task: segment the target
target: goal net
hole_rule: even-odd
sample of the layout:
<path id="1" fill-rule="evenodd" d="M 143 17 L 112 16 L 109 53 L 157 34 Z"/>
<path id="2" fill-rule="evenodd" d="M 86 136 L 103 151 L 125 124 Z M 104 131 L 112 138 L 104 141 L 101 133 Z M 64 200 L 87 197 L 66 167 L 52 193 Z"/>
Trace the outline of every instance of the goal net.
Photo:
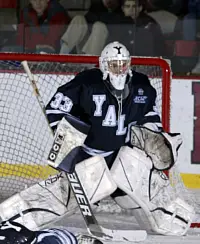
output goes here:
<path id="1" fill-rule="evenodd" d="M 49 167 L 46 162 L 47 157 L 53 140 L 51 132 L 47 124 L 46 120 L 34 93 L 33 88 L 21 64 L 22 61 L 26 60 L 37 84 L 38 89 L 44 103 L 46 105 L 59 86 L 71 80 L 77 72 L 98 66 L 98 57 L 94 56 L 46 55 L 2 53 L 0 56 L 0 147 L 0 202 L 36 183 L 46 178 L 50 175 L 56 174 L 56 171 Z M 135 70 L 146 74 L 157 91 L 157 107 L 162 119 L 163 127 L 168 131 L 170 127 L 170 97 L 171 71 L 168 62 L 160 58 L 132 57 L 132 66 Z"/>

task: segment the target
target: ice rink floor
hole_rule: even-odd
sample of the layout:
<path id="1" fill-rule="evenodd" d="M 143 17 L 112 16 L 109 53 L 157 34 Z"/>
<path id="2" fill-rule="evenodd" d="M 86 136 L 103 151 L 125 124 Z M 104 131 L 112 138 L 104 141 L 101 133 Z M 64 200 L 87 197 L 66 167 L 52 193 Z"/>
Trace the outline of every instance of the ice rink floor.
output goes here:
<path id="1" fill-rule="evenodd" d="M 102 226 L 106 228 L 119 229 L 124 229 L 133 230 L 140 229 L 139 225 L 137 223 L 136 219 L 132 216 L 126 216 L 119 214 L 97 213 L 95 215 L 98 221 Z M 186 236 L 180 237 L 179 237 L 156 235 L 149 232 L 146 240 L 142 242 L 140 242 L 139 243 L 144 244 L 196 244 L 200 244 L 200 231 L 199 229 L 193 230 L 195 229 L 191 229 Z M 77 213 L 70 216 L 65 216 L 61 218 L 49 226 L 52 227 L 59 227 L 64 226 L 66 227 L 73 232 L 79 233 L 83 233 L 87 234 L 87 231 L 82 217 L 81 214 Z M 105 241 L 105 244 L 115 243 L 113 242 L 113 241 Z M 117 244 L 123 244 L 127 242 L 115 242 Z M 128 242 L 127 243 L 138 243 L 139 242 Z"/>

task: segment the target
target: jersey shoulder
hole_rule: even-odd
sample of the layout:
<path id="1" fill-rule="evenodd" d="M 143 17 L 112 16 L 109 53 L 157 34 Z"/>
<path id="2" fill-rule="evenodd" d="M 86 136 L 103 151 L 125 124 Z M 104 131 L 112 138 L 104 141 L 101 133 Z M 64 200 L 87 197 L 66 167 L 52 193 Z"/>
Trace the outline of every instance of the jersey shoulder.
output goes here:
<path id="1" fill-rule="evenodd" d="M 156 97 L 157 96 L 157 92 L 156 90 L 151 84 L 150 80 L 147 75 L 139 72 L 133 71 L 132 74 L 133 72 L 132 81 L 131 79 L 132 85 L 133 87 L 137 87 L 144 88 L 144 89 L 149 91 L 153 97 Z"/>
<path id="2" fill-rule="evenodd" d="M 68 82 L 67 82 L 59 88 L 60 91 L 68 89 L 68 90 L 75 89 L 79 87 L 85 87 L 83 88 L 90 87 L 94 84 L 99 84 L 102 79 L 102 74 L 100 70 L 96 68 L 92 68 L 94 69 L 85 70 L 79 73 L 72 79 Z"/>
<path id="3" fill-rule="evenodd" d="M 138 85 L 147 86 L 151 86 L 150 80 L 149 80 L 148 76 L 142 73 L 134 71 L 132 71 L 132 81 L 133 85 Z"/>
<path id="4" fill-rule="evenodd" d="M 76 75 L 75 79 L 85 85 L 91 85 L 97 83 L 101 80 L 103 76 L 101 71 L 99 71 L 101 70 L 97 68 L 93 68 L 91 69 L 85 70 L 81 72 Z"/>

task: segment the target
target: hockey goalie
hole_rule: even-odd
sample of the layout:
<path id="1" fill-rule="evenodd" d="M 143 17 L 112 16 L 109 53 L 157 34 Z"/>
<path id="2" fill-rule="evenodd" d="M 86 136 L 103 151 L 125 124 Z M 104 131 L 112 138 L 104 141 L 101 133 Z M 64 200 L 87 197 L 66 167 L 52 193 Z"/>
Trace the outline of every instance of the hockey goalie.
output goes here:
<path id="1" fill-rule="evenodd" d="M 38 203 L 37 193 L 31 207 L 35 208 L 36 204 L 44 204 L 44 208 L 52 206 L 49 218 L 44 215 L 29 212 L 29 216 L 25 214 L 23 208 L 19 214 L 24 221 L 29 217 L 32 220 L 26 221 L 26 226 L 32 222 L 35 230 L 40 225 L 44 224 L 44 220 L 52 221 L 56 215 L 62 215 L 67 212 L 72 212 L 77 205 L 73 201 L 73 197 L 69 193 L 69 185 L 77 196 L 79 205 L 83 214 L 90 216 L 90 206 L 86 203 L 93 205 L 109 196 L 122 208 L 129 209 L 139 209 L 148 221 L 152 231 L 164 235 L 175 235 L 180 236 L 186 234 L 195 215 L 194 208 L 185 201 L 181 195 L 177 195 L 164 171 L 170 169 L 176 162 L 179 148 L 182 143 L 180 134 L 173 134 L 164 132 L 156 106 L 156 91 L 151 85 L 147 76 L 131 69 L 130 60 L 130 55 L 126 47 L 118 42 L 112 42 L 105 47 L 99 59 L 99 68 L 95 68 L 81 72 L 73 79 L 59 88 L 46 106 L 46 115 L 50 125 L 55 134 L 53 144 L 48 156 L 48 163 L 55 168 L 68 173 L 68 182 L 64 176 L 64 183 L 47 191 L 41 187 L 47 196 L 50 191 L 55 197 Z M 9 219 L 9 214 L 5 214 L 5 206 L 8 202 L 4 206 L 0 205 L 0 213 L 4 220 Z M 20 196 L 26 204 L 25 209 L 31 204 L 24 200 L 31 195 L 30 191 L 25 197 Z M 86 194 L 86 200 L 79 187 L 81 183 Z M 61 204 L 61 197 L 65 195 L 65 204 Z M 65 189 L 64 194 L 59 189 Z M 52 211 L 56 213 L 52 216 Z"/>
<path id="2" fill-rule="evenodd" d="M 115 42 L 107 45 L 102 52 L 99 62 L 99 67 L 81 72 L 72 80 L 59 88 L 46 107 L 47 116 L 52 129 L 56 130 L 55 145 L 56 150 L 52 149 L 49 155 L 49 163 L 53 166 L 69 172 L 75 169 L 91 204 L 95 203 L 110 195 L 123 208 L 141 208 L 149 222 L 152 230 L 163 235 L 185 235 L 194 217 L 194 208 L 184 201 L 183 196 L 178 196 L 173 189 L 164 171 L 170 169 L 176 162 L 179 148 L 182 143 L 180 134 L 172 134 L 164 132 L 156 106 L 156 91 L 151 85 L 147 76 L 131 69 L 129 52 L 122 44 Z M 67 131 L 64 137 L 62 128 L 59 135 L 59 125 Z M 65 141 L 60 150 L 61 140 Z M 83 127 L 83 122 L 89 125 Z M 74 116 L 74 120 L 69 116 Z"/>

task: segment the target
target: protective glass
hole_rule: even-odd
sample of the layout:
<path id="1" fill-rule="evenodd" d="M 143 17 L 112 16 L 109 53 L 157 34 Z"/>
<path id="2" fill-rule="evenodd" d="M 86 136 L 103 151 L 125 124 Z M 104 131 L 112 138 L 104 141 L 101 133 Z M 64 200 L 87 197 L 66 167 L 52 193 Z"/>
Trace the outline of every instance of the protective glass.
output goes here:
<path id="1" fill-rule="evenodd" d="M 108 63 L 108 71 L 114 74 L 120 75 L 118 74 L 123 74 L 127 73 L 128 70 L 130 66 L 130 60 L 110 60 L 112 61 L 107 61 Z"/>

